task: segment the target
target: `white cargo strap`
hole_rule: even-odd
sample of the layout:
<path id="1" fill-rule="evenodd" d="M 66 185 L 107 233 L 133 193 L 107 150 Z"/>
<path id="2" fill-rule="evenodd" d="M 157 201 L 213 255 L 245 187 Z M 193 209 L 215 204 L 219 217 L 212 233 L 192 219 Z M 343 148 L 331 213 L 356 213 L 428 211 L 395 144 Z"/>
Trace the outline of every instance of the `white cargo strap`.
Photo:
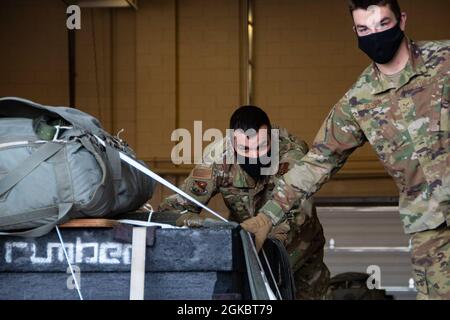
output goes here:
<path id="1" fill-rule="evenodd" d="M 148 227 L 158 227 L 164 229 L 182 229 L 180 228 L 165 224 L 143 221 L 122 219 L 124 220 L 118 220 L 119 223 L 133 226 L 132 227 L 132 256 L 130 280 L 130 300 L 144 300 L 145 294 L 145 270 L 146 248 L 146 235 Z"/>
<path id="2" fill-rule="evenodd" d="M 132 259 L 131 263 L 130 286 L 130 300 L 144 300 L 145 294 L 145 273 L 146 251 L 146 247 L 147 227 L 133 227 L 132 234 Z"/>
<path id="3" fill-rule="evenodd" d="M 71 263 L 68 256 L 63 239 L 58 226 L 54 227 L 56 228 L 57 234 L 61 244 L 66 260 L 69 266 L 70 271 L 80 300 L 84 300 L 81 291 L 80 286 L 77 280 L 77 278 L 74 271 Z"/>
<path id="4" fill-rule="evenodd" d="M 215 216 L 225 222 L 229 222 L 219 214 L 215 212 L 203 204 L 186 193 L 177 187 L 153 172 L 135 160 L 130 157 L 119 151 L 118 151 L 121 159 L 130 165 L 142 172 L 156 181 L 167 187 L 173 191 L 207 211 Z M 106 147 L 106 143 L 101 139 L 99 137 L 95 136 L 99 143 Z"/>
<path id="5" fill-rule="evenodd" d="M 221 220 L 225 222 L 229 222 L 228 220 L 222 217 L 222 216 L 206 206 L 163 178 L 153 172 L 135 160 L 130 157 L 119 151 L 118 151 L 121 159 L 138 170 L 180 195 L 198 206 L 203 209 L 212 214 Z M 252 241 L 256 257 L 264 280 L 265 286 L 271 300 L 276 300 L 276 297 L 271 288 L 265 275 L 261 262 L 257 253 L 255 245 Z M 99 143 L 105 147 L 106 147 L 106 143 L 102 139 L 97 136 L 95 136 Z M 271 269 L 269 264 L 266 264 L 273 278 L 273 273 Z M 274 284 L 277 287 L 276 281 Z"/>

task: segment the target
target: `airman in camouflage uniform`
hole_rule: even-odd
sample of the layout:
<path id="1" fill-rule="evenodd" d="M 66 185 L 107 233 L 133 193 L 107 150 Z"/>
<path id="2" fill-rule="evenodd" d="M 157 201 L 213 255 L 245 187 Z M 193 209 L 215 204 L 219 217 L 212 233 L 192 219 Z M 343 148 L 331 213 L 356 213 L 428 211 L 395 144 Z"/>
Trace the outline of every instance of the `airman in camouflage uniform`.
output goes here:
<path id="1" fill-rule="evenodd" d="M 291 135 L 284 129 L 279 130 L 279 152 L 280 162 L 278 174 L 271 176 L 263 176 L 256 181 L 242 169 L 239 164 L 227 164 L 227 153 L 234 157 L 233 148 L 228 137 L 210 147 L 210 151 L 206 151 L 205 164 L 199 165 L 193 170 L 183 184 L 181 189 L 205 205 L 219 192 L 230 212 L 230 220 L 241 223 L 259 213 L 261 207 L 269 198 L 280 177 L 301 160 L 308 150 L 307 144 Z M 329 279 L 329 271 L 323 261 L 325 238 L 312 201 L 306 201 L 300 206 L 295 204 L 288 210 L 285 221 L 271 230 L 271 236 L 280 239 L 277 235 L 281 235 L 291 259 L 296 285 L 297 299 L 321 299 L 326 292 Z M 201 209 L 178 195 L 173 195 L 164 200 L 160 206 L 159 211 L 190 211 L 183 217 L 196 216 L 200 213 Z M 216 152 L 218 145 L 223 152 Z"/>
<path id="2" fill-rule="evenodd" d="M 281 178 L 277 179 L 272 198 L 262 207 L 261 212 L 270 216 L 275 225 L 283 221 L 293 204 L 311 196 L 339 170 L 354 150 L 369 141 L 389 174 L 393 177 L 400 191 L 400 214 L 406 233 L 412 235 L 414 275 L 420 299 L 450 299 L 450 113 L 450 41 L 416 42 L 407 39 L 410 56 L 409 62 L 396 79 L 390 79 L 381 73 L 375 64 L 367 68 L 356 83 L 332 110 L 321 128 L 309 153 Z"/>

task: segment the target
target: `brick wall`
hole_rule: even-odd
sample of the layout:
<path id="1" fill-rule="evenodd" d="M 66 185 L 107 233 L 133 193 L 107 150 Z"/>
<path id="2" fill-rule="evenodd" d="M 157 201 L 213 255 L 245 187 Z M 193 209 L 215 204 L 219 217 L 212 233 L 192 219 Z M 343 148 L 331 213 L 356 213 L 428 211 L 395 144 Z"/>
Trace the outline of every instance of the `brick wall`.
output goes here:
<path id="1" fill-rule="evenodd" d="M 240 34 L 239 15 L 239 1 L 220 0 L 216 1 L 202 0 L 190 0 L 188 1 L 179 1 L 178 12 L 178 66 L 179 74 L 178 88 L 179 126 L 193 131 L 193 121 L 198 120 L 203 120 L 203 129 L 216 128 L 223 130 L 227 127 L 229 118 L 234 109 L 239 105 L 240 87 L 240 45 L 239 38 Z"/>
<path id="2" fill-rule="evenodd" d="M 0 8 L 0 96 L 18 96 L 39 101 L 43 103 L 58 105 L 67 105 L 68 99 L 67 33 L 64 26 L 66 22 L 65 7 L 61 1 L 45 0 L 39 1 L 40 5 L 36 6 L 34 1 L 8 1 L 1 1 Z"/>
<path id="3" fill-rule="evenodd" d="M 116 132 L 122 128 L 127 129 L 123 135 L 137 151 L 140 157 L 149 161 L 156 166 L 171 166 L 166 162 L 174 145 L 169 136 L 177 126 L 192 130 L 194 120 L 203 120 L 203 130 L 213 127 L 224 129 L 233 110 L 243 101 L 244 86 L 242 63 L 242 0 L 140 0 L 138 12 L 131 9 L 82 9 L 82 30 L 77 32 L 77 106 L 101 119 L 106 129 Z M 369 61 L 358 49 L 344 1 L 257 0 L 255 10 L 255 102 L 267 110 L 273 120 L 310 143 L 330 109 L 353 83 Z M 0 5 L 0 96 L 16 95 L 50 105 L 68 105 L 67 31 L 65 27 L 65 7 L 61 0 L 3 0 Z M 395 195 L 397 191 L 368 146 L 355 153 L 337 178 L 328 184 L 319 194 L 323 196 L 340 196 Z M 408 33 L 413 39 L 450 39 L 448 20 L 450 2 L 445 0 L 402 0 L 402 5 L 409 14 Z M 167 175 L 174 181 L 178 181 L 172 175 Z"/>

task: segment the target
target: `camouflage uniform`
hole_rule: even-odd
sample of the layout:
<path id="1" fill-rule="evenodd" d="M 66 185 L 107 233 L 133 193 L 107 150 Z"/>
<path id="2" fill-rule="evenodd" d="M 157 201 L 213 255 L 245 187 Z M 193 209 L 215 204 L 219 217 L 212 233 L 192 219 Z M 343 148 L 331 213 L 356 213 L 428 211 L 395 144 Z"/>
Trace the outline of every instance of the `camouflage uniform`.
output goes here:
<path id="1" fill-rule="evenodd" d="M 416 42 L 408 40 L 410 59 L 405 69 L 396 77 L 389 78 L 380 73 L 377 67 L 373 65 L 366 69 L 357 82 L 332 110 L 319 132 L 309 153 L 277 182 L 271 199 L 263 207 L 261 211 L 272 217 L 273 221 L 282 221 L 294 202 L 310 197 L 339 170 L 354 150 L 369 141 L 388 172 L 394 179 L 400 191 L 400 213 L 406 234 L 412 234 L 413 246 L 413 265 L 416 272 L 416 281 L 419 288 L 425 278 L 429 289 L 429 294 L 421 295 L 433 299 L 450 298 L 450 275 L 448 269 L 450 250 L 449 230 L 450 220 L 450 123 L 449 111 L 450 91 L 450 41 L 434 42 Z"/>
<path id="2" fill-rule="evenodd" d="M 240 223 L 258 214 L 262 205 L 269 200 L 274 187 L 278 179 L 299 161 L 308 152 L 308 147 L 305 142 L 298 140 L 284 129 L 280 129 L 279 147 L 280 153 L 280 162 L 278 174 L 271 176 L 263 176 L 257 182 L 252 178 L 237 164 L 226 164 L 227 154 L 231 153 L 234 160 L 234 152 L 229 139 L 225 139 L 211 147 L 205 153 L 204 164 L 196 166 L 184 183 L 181 189 L 206 205 L 214 195 L 220 193 L 230 212 L 230 219 Z M 324 248 L 325 240 L 322 227 L 318 219 L 316 211 L 311 201 L 306 201 L 300 206 L 295 203 L 287 213 L 286 218 L 279 226 L 281 229 L 286 222 L 290 228 L 286 245 L 290 257 L 295 279 L 298 299 L 321 299 L 326 292 L 329 279 L 329 271 L 323 261 Z M 178 195 L 173 195 L 164 200 L 160 206 L 159 211 L 187 211 L 200 214 L 201 209 Z M 273 235 L 276 230 L 271 230 Z"/>
<path id="3" fill-rule="evenodd" d="M 417 299 L 421 300 L 436 299 L 450 300 L 450 228 L 443 226 L 435 230 L 421 232 L 417 233 L 412 236 L 412 242 L 413 250 L 412 254 L 413 266 L 413 272 L 418 293 Z"/>

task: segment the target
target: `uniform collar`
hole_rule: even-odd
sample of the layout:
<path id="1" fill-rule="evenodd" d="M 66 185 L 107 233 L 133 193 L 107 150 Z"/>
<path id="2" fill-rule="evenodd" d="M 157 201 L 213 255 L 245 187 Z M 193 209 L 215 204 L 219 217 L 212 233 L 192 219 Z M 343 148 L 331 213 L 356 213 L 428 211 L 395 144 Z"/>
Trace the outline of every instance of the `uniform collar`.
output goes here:
<path id="1" fill-rule="evenodd" d="M 256 181 L 250 176 L 245 172 L 239 164 L 236 164 L 232 165 L 231 171 L 233 178 L 233 186 L 237 188 L 255 188 L 256 186 Z"/>
<path id="2" fill-rule="evenodd" d="M 417 44 L 414 41 L 407 38 L 410 58 L 407 64 L 401 72 L 399 79 L 397 83 L 393 83 L 387 80 L 381 73 L 375 63 L 373 63 L 370 73 L 370 81 L 372 85 L 372 94 L 375 95 L 383 93 L 390 90 L 395 89 L 396 91 L 400 89 L 411 81 L 411 79 L 419 75 L 426 73 L 427 69 L 422 56 L 421 51 Z"/>
<path id="3" fill-rule="evenodd" d="M 232 144 L 231 137 L 227 136 L 224 142 L 224 146 L 223 159 L 224 163 L 229 166 L 229 173 L 232 178 L 232 183 L 234 187 L 239 188 L 252 188 L 256 187 L 256 181 L 252 177 L 247 174 L 237 162 L 237 158 L 234 151 Z M 229 160 L 232 160 L 232 163 L 230 165 Z"/>

